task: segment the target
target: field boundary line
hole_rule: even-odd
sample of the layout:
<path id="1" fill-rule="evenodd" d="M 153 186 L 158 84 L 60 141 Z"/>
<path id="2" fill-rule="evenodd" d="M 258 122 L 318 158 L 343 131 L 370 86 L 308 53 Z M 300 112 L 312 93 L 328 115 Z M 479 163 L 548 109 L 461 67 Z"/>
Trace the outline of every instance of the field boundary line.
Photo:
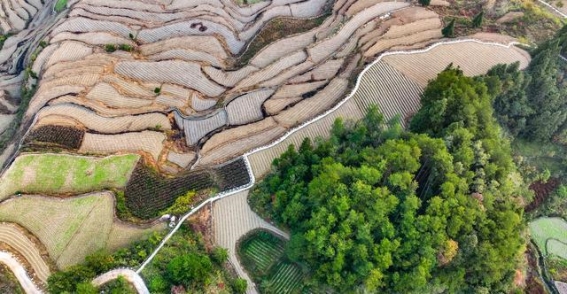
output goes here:
<path id="1" fill-rule="evenodd" d="M 197 206 L 183 216 L 178 222 L 174 229 L 169 232 L 160 243 L 160 244 L 136 271 L 137 274 L 141 273 L 144 269 L 153 259 L 166 243 L 181 226 L 185 220 L 206 205 L 213 202 L 221 199 L 249 189 L 255 184 L 256 180 L 249 161 L 248 156 L 272 147 L 282 142 L 290 136 L 300 130 L 324 118 L 335 111 L 352 98 L 360 86 L 363 77 L 368 70 L 377 63 L 381 61 L 383 57 L 394 55 L 405 55 L 425 53 L 439 46 L 454 44 L 471 42 L 480 44 L 500 47 L 505 48 L 509 48 L 520 43 L 516 41 L 510 42 L 506 45 L 498 42 L 488 42 L 470 38 L 466 39 L 443 41 L 438 42 L 426 48 L 422 49 L 406 51 L 398 51 L 384 52 L 364 69 L 358 76 L 355 86 L 348 95 L 333 107 L 325 112 L 310 120 L 301 124 L 289 131 L 281 137 L 271 143 L 251 150 L 242 155 L 251 181 L 248 184 L 226 191 L 218 193 L 217 196 L 208 199 Z"/>

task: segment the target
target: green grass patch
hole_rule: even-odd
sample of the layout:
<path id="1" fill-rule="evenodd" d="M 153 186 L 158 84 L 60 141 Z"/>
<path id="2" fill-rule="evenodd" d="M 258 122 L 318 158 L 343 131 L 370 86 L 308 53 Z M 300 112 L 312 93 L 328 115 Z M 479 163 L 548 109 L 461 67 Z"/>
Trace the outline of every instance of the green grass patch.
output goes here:
<path id="1" fill-rule="evenodd" d="M 54 9 L 56 12 L 60 12 L 64 10 L 66 8 L 68 0 L 58 0 L 55 5 Z"/>
<path id="2" fill-rule="evenodd" d="M 548 239 L 547 244 L 547 250 L 549 254 L 553 254 L 567 260 L 567 244 L 555 239 Z"/>
<path id="3" fill-rule="evenodd" d="M 238 247 L 238 253 L 241 261 L 245 268 L 259 287 L 261 293 L 299 293 L 303 289 L 305 273 L 299 265 L 288 260 L 285 255 L 285 241 L 266 231 L 256 231 L 245 237 L 240 243 Z"/>
<path id="4" fill-rule="evenodd" d="M 530 165 L 536 167 L 538 171 L 550 170 L 552 177 L 560 177 L 564 175 L 565 165 L 567 162 L 567 147 L 556 143 L 550 142 L 543 144 L 536 142 L 531 142 L 517 138 L 512 143 L 512 148 L 515 155 L 520 156 Z"/>
<path id="5" fill-rule="evenodd" d="M 564 243 L 563 245 L 567 244 L 567 222 L 560 218 L 549 218 L 543 217 L 529 223 L 529 227 L 532 239 L 533 239 L 541 251 L 544 255 L 553 254 L 557 255 L 557 251 L 566 248 L 565 246 L 561 247 L 556 244 L 549 247 L 549 241 L 552 240 L 558 241 Z M 561 254 L 565 257 L 565 251 Z"/>
<path id="6" fill-rule="evenodd" d="M 125 186 L 136 163 L 139 159 L 139 155 L 128 155 L 110 156 L 101 158 L 93 157 L 73 156 L 58 154 L 26 154 L 18 157 L 1 179 L 0 184 L 0 199 L 5 198 L 15 193 L 59 195 L 72 193 L 77 194 L 111 188 L 120 188 Z"/>

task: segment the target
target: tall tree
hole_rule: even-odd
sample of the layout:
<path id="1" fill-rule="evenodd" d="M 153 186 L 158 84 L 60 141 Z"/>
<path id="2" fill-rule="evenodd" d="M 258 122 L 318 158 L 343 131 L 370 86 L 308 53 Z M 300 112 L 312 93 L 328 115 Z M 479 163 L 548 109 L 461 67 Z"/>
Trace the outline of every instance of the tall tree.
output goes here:
<path id="1" fill-rule="evenodd" d="M 474 28 L 478 28 L 482 26 L 483 21 L 484 11 L 481 11 L 473 18 L 472 23 L 472 27 Z"/>
<path id="2" fill-rule="evenodd" d="M 449 38 L 454 36 L 454 31 L 455 19 L 452 19 L 442 30 L 442 35 Z"/>

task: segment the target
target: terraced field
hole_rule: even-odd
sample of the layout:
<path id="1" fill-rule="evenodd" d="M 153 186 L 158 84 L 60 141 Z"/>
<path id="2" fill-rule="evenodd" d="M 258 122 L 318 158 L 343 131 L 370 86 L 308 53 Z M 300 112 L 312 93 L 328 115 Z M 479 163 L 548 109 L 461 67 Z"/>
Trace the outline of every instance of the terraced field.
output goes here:
<path id="1" fill-rule="evenodd" d="M 46 285 L 47 279 L 51 273 L 50 269 L 47 262 L 44 258 L 43 253 L 38 249 L 38 245 L 28 237 L 24 231 L 15 224 L 7 223 L 0 223 L 0 244 L 6 244 L 18 254 L 22 256 L 31 267 L 31 271 L 37 278 L 42 285 Z"/>
<path id="2" fill-rule="evenodd" d="M 136 163 L 139 159 L 139 155 L 120 155 L 101 158 L 76 156 L 45 153 L 47 154 L 27 154 L 19 156 L 6 172 L 0 177 L 0 199 L 5 199 L 11 195 L 20 193 L 31 194 L 54 194 L 59 195 L 72 193 L 76 194 L 93 191 L 98 191 L 110 188 L 117 188 L 124 187 Z"/>
<path id="3" fill-rule="evenodd" d="M 91 0 L 53 1 L 20 0 L 1 2 L 0 32 L 13 32 L 0 51 L 0 89 L 0 124 L 0 149 L 11 146 L 10 151 L 0 156 L 0 164 L 9 159 L 9 167 L 0 176 L 0 202 L 17 193 L 74 196 L 64 199 L 35 196 L 14 197 L 0 203 L 0 219 L 19 223 L 39 238 L 59 268 L 80 262 L 86 254 L 100 248 L 115 249 L 157 228 L 138 228 L 114 221 L 113 197 L 108 192 L 74 197 L 82 193 L 124 188 L 127 205 L 141 217 L 154 217 L 189 189 L 218 188 L 222 190 L 240 187 L 250 181 L 243 160 L 230 161 L 256 148 L 274 142 L 295 128 L 336 106 L 351 88 L 352 76 L 383 52 L 424 48 L 441 39 L 442 18 L 431 10 L 398 1 L 310 0 L 254 1 L 241 6 L 230 0 L 191 1 L 181 0 Z M 292 143 L 298 145 L 304 137 L 325 136 L 336 117 L 359 119 L 369 104 L 378 104 L 388 119 L 400 114 L 404 120 L 419 108 L 419 97 L 425 82 L 450 62 L 461 66 L 467 74 L 481 73 L 496 63 L 530 60 L 520 50 L 472 43 L 439 46 L 420 55 L 389 56 L 374 64 L 365 74 L 352 97 L 326 116 L 285 137 L 280 143 L 249 156 L 254 176 L 261 177 L 269 170 L 271 162 Z M 262 228 L 287 236 L 255 215 L 246 204 L 246 191 L 215 203 L 214 235 L 217 243 L 227 248 L 239 274 L 246 277 L 236 258 L 236 242 L 250 230 Z M 265 291 L 288 293 L 300 288 L 302 273 L 295 265 L 278 260 L 267 267 Z M 269 24 L 276 26 L 278 20 L 322 17 L 315 28 L 291 34 L 260 47 L 254 45 L 256 36 Z M 21 87 L 35 90 L 23 117 L 22 127 L 18 129 L 11 123 L 20 121 Z M 21 136 L 25 145 L 43 154 L 21 154 L 12 161 L 11 155 L 18 152 Z M 488 55 L 486 61 L 478 62 L 473 57 L 479 54 Z M 142 157 L 146 170 L 138 169 Z M 62 149 L 73 154 L 54 154 Z M 11 143 L 3 137 L 15 135 Z M 258 267 L 267 266 L 257 259 Z"/>
<path id="4" fill-rule="evenodd" d="M 103 192 L 65 199 L 61 199 L 41 196 L 23 196 L 5 201 L 0 204 L 0 221 L 5 221 L 17 223 L 31 232 L 45 245 L 50 257 L 56 264 L 61 269 L 83 261 L 85 256 L 99 249 L 104 248 L 111 250 L 115 250 L 136 240 L 155 230 L 163 229 L 164 225 L 158 225 L 147 228 L 140 228 L 120 223 L 114 218 L 114 196 L 107 192 Z M 25 246 L 29 249 L 34 247 Z"/>

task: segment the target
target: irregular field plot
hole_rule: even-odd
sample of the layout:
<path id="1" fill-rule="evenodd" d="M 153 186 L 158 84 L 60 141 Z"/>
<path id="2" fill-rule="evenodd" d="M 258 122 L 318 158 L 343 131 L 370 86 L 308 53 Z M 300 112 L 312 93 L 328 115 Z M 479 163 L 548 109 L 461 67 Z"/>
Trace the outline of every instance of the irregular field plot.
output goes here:
<path id="1" fill-rule="evenodd" d="M 564 257 L 567 255 L 565 251 L 567 242 L 567 222 L 560 218 L 547 218 L 543 217 L 529 223 L 530 232 L 532 238 L 544 255 L 553 254 Z M 556 243 L 563 243 L 562 246 Z M 557 252 L 562 250 L 564 252 Z"/>
<path id="2" fill-rule="evenodd" d="M 59 154 L 25 154 L 17 158 L 0 180 L 0 199 L 3 199 L 17 192 L 27 194 L 54 194 L 81 193 L 106 189 L 124 187 L 136 163 L 139 159 L 139 155 L 126 155 L 112 156 L 100 158 L 63 155 Z"/>
<path id="3" fill-rule="evenodd" d="M 238 249 L 241 260 L 245 268 L 252 276 L 260 287 L 261 293 L 296 293 L 302 289 L 303 275 L 302 269 L 296 264 L 286 261 L 284 255 L 285 244 L 283 240 L 268 232 L 264 231 L 256 231 L 245 237 L 241 242 Z"/>
<path id="4" fill-rule="evenodd" d="M 110 192 L 105 192 L 65 199 L 37 196 L 24 196 L 8 200 L 0 204 L 0 221 L 7 221 L 17 223 L 31 231 L 45 245 L 50 256 L 56 263 L 59 268 L 64 268 L 83 261 L 85 256 L 99 249 L 105 248 L 110 250 L 114 250 L 142 237 L 151 231 L 157 230 L 164 227 L 160 225 L 145 229 L 124 225 L 114 220 L 114 201 Z"/>

